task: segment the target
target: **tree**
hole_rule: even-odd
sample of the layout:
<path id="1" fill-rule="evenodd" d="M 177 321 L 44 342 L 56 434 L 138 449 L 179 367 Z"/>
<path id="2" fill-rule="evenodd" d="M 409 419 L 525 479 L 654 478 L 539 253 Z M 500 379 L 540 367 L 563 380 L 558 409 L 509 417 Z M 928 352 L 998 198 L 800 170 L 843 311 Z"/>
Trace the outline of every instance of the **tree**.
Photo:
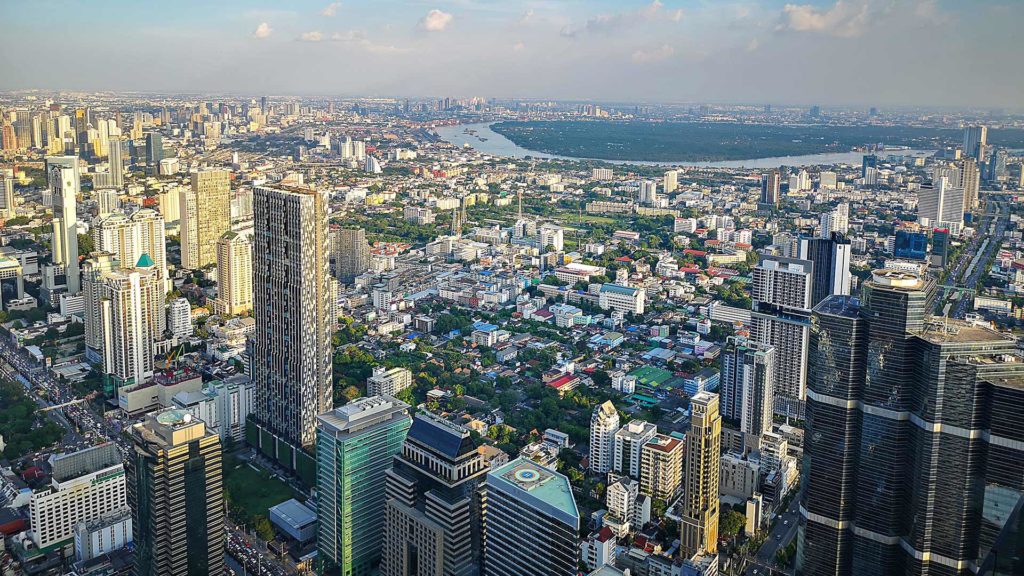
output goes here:
<path id="1" fill-rule="evenodd" d="M 89 254 L 95 250 L 95 246 L 93 236 L 86 234 L 77 234 L 79 254 Z"/>
<path id="2" fill-rule="evenodd" d="M 254 528 L 258 536 L 263 540 L 269 542 L 274 540 L 275 534 L 272 526 L 269 520 L 263 516 L 258 516 L 254 522 Z"/>
<path id="3" fill-rule="evenodd" d="M 733 538 L 744 528 L 746 519 L 744 515 L 731 509 L 723 509 L 719 524 L 719 532 L 721 537 L 726 538 Z"/>

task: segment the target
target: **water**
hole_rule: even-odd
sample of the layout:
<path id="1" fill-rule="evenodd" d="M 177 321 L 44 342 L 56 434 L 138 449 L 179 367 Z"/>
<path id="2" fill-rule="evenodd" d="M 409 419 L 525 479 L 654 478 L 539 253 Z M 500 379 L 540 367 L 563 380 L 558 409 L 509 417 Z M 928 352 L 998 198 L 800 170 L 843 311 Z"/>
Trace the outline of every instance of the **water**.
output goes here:
<path id="1" fill-rule="evenodd" d="M 441 139 L 459 146 L 467 144 L 479 152 L 495 156 L 519 158 L 526 157 L 573 160 L 599 160 L 555 155 L 531 150 L 519 146 L 507 138 L 490 129 L 491 123 L 476 123 L 439 127 L 434 130 Z M 865 152 L 844 152 L 725 161 L 703 162 L 667 162 L 636 160 L 600 160 L 611 164 L 623 164 L 725 168 L 749 168 L 753 169 L 776 168 L 782 165 L 791 166 L 806 166 L 839 164 L 860 165 Z M 896 149 L 878 153 L 884 155 L 889 153 L 907 156 L 930 156 L 934 150 Z M 476 134 L 465 134 L 464 130 L 474 130 Z"/>

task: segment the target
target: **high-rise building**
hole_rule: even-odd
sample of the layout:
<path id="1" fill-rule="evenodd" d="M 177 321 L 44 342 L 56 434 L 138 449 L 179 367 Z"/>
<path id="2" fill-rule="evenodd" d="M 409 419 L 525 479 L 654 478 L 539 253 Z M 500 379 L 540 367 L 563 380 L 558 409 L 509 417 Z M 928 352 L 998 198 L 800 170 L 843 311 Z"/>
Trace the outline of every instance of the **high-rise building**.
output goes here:
<path id="1" fill-rule="evenodd" d="M 0 169 L 0 220 L 6 220 L 16 217 L 16 197 L 14 191 L 14 178 L 12 169 Z"/>
<path id="2" fill-rule="evenodd" d="M 678 492 L 682 484 L 683 461 L 685 449 L 685 443 L 678 438 L 661 434 L 657 434 L 643 445 L 641 452 L 640 492 L 663 501 L 671 501 Z"/>
<path id="3" fill-rule="evenodd" d="M 612 470 L 617 473 L 627 475 L 634 479 L 640 480 L 642 447 L 658 433 L 656 425 L 640 420 L 632 420 L 615 432 L 613 439 L 613 449 Z"/>
<path id="4" fill-rule="evenodd" d="M 428 412 L 421 412 L 414 418 L 400 454 L 395 456 L 392 468 L 387 471 L 385 523 L 381 570 L 382 576 L 461 576 L 473 573 L 481 559 L 482 504 L 480 486 L 489 468 L 485 455 L 476 445 L 467 429 Z"/>
<path id="5" fill-rule="evenodd" d="M 789 414 L 796 413 L 793 407 L 804 398 L 806 379 L 806 363 L 809 333 L 814 264 L 807 260 L 765 256 L 753 272 L 752 293 L 751 340 L 774 347 L 776 352 L 774 387 L 776 398 L 774 402 L 775 411 Z"/>
<path id="6" fill-rule="evenodd" d="M 145 151 L 147 164 L 156 167 L 164 157 L 164 152 L 161 133 L 151 132 L 146 135 L 146 142 Z"/>
<path id="7" fill-rule="evenodd" d="M 1024 402 L 1024 364 L 1012 339 L 984 327 L 953 321 L 931 321 L 935 284 L 910 274 L 887 270 L 875 272 L 865 291 L 865 300 L 834 297 L 816 307 L 811 389 L 808 394 L 804 517 L 801 524 L 798 574 L 898 573 L 916 575 L 941 573 L 966 574 L 989 553 L 1012 507 L 1024 490 L 1024 453 L 1018 421 Z"/>
<path id="8" fill-rule="evenodd" d="M 59 545 L 68 545 L 73 539 L 76 524 L 127 509 L 126 485 L 121 455 L 115 443 L 107 443 L 78 451 L 50 456 L 49 463 L 52 472 L 49 484 L 32 492 L 29 501 L 30 532 L 33 543 L 40 549 L 52 548 Z"/>
<path id="9" fill-rule="evenodd" d="M 335 275 L 339 282 L 346 284 L 352 284 L 356 277 L 368 271 L 370 266 L 370 257 L 369 246 L 366 240 L 365 231 L 361 229 L 342 228 L 332 231 L 332 243 L 331 250 L 335 268 Z"/>
<path id="10" fill-rule="evenodd" d="M 963 154 L 970 157 L 974 158 L 979 164 L 985 161 L 986 157 L 987 139 L 987 126 L 983 125 L 965 127 L 963 131 Z"/>
<path id="11" fill-rule="evenodd" d="M 154 343 L 161 338 L 166 321 L 164 309 L 164 294 L 157 269 L 147 254 L 142 254 L 134 269 L 119 269 L 103 274 L 101 278 L 100 319 L 102 330 L 102 345 L 103 371 L 118 387 L 128 384 L 145 382 L 153 375 L 155 347 Z"/>
<path id="12" fill-rule="evenodd" d="M 801 236 L 799 240 L 798 258 L 813 262 L 812 294 L 809 309 L 830 295 L 850 295 L 852 276 L 850 269 L 852 254 L 852 245 L 843 233 L 833 232 L 825 237 L 813 237 Z"/>
<path id="13" fill-rule="evenodd" d="M 251 312 L 253 303 L 253 264 L 252 245 L 246 237 L 235 232 L 227 232 L 217 242 L 218 295 L 214 305 L 219 314 L 238 315 Z"/>
<path id="14" fill-rule="evenodd" d="M 823 238 L 830 238 L 832 233 L 848 234 L 849 226 L 849 204 L 845 203 L 841 203 L 829 212 L 825 213 L 820 216 L 820 224 L 819 235 Z"/>
<path id="15" fill-rule="evenodd" d="M 400 453 L 411 425 L 407 404 L 390 397 L 363 397 L 318 416 L 316 432 L 318 514 L 318 561 L 322 563 L 325 573 L 346 576 L 369 575 L 376 569 L 381 557 L 381 543 L 384 538 L 386 490 L 388 475 L 394 456 Z"/>
<path id="16" fill-rule="evenodd" d="M 80 280 L 78 256 L 77 217 L 77 196 L 80 184 L 78 162 L 78 157 L 47 157 L 46 162 L 49 186 L 53 203 L 53 221 L 52 256 L 54 264 L 63 267 L 66 277 L 67 293 L 74 295 L 80 291 Z"/>
<path id="17" fill-rule="evenodd" d="M 159 274 L 163 292 L 168 291 L 170 284 L 166 263 L 166 247 L 164 221 L 160 213 L 152 209 L 144 208 L 133 213 L 130 217 L 118 212 L 102 215 L 95 220 L 91 231 L 94 243 L 94 251 L 112 253 L 119 262 L 126 264 L 137 262 L 143 254 L 148 254 Z"/>
<path id="18" fill-rule="evenodd" d="M 780 201 L 781 176 L 779 170 L 772 170 L 767 173 L 762 175 L 759 208 L 764 209 L 778 208 Z"/>
<path id="19" fill-rule="evenodd" d="M 956 186 L 956 181 L 950 178 L 954 177 L 958 178 L 958 172 L 954 169 L 949 169 L 948 173 L 941 169 L 937 169 L 933 182 L 918 189 L 918 222 L 924 226 L 935 226 L 950 225 L 957 228 L 962 227 L 964 212 L 964 188 Z"/>
<path id="20" fill-rule="evenodd" d="M 193 333 L 193 329 L 191 313 L 191 305 L 187 299 L 183 297 L 178 297 L 171 301 L 168 306 L 168 329 L 174 337 L 180 340 L 190 337 Z"/>
<path id="21" fill-rule="evenodd" d="M 644 180 L 640 182 L 639 189 L 639 195 L 638 200 L 641 205 L 650 206 L 654 206 L 658 204 L 657 185 L 655 181 Z"/>
<path id="22" fill-rule="evenodd" d="M 879 159 L 877 155 L 873 154 L 863 155 L 862 162 L 861 178 L 867 178 L 869 169 L 877 171 L 879 167 Z"/>
<path id="23" fill-rule="evenodd" d="M 686 439 L 686 455 L 684 475 L 684 488 L 680 550 L 683 558 L 690 558 L 702 552 L 712 554 L 717 553 L 719 513 L 720 506 L 719 493 L 721 426 L 721 417 L 719 413 L 719 396 L 702 390 L 691 398 L 691 427 Z"/>
<path id="24" fill-rule="evenodd" d="M 579 546 L 578 533 L 580 525 L 580 515 L 574 499 L 569 481 L 565 476 L 525 458 L 520 457 L 488 473 L 485 488 L 484 556 L 483 573 L 489 576 L 520 576 L 524 574 L 543 574 L 547 576 L 576 576 Z"/>
<path id="25" fill-rule="evenodd" d="M 219 238 L 231 229 L 231 204 L 230 171 L 222 169 L 204 169 L 192 174 L 191 188 L 181 188 L 179 202 L 181 229 L 181 256 L 182 266 L 187 269 L 197 269 L 216 263 L 216 245 Z"/>
<path id="26" fill-rule="evenodd" d="M 134 425 L 126 432 L 132 443 L 132 450 L 126 461 L 128 476 L 128 498 L 135 530 L 135 574 L 150 576 L 194 576 L 219 574 L 223 571 L 225 534 L 220 435 L 207 430 L 205 423 L 192 417 L 188 412 L 174 409 L 148 414 L 143 422 Z"/>
<path id="27" fill-rule="evenodd" d="M 331 330 L 328 250 L 328 229 L 326 200 L 322 194 L 312 188 L 257 186 L 254 192 L 253 304 L 257 326 L 252 337 L 252 372 L 256 387 L 256 416 L 262 425 L 296 447 L 311 447 L 315 440 L 317 417 L 332 408 Z"/>
<path id="28" fill-rule="evenodd" d="M 372 375 L 367 380 L 367 395 L 372 396 L 395 396 L 400 392 L 412 385 L 412 373 L 409 369 L 402 367 L 395 367 L 388 369 L 381 366 L 373 367 Z"/>
<path id="29" fill-rule="evenodd" d="M 722 364 L 720 388 L 720 411 L 723 417 L 739 422 L 741 432 L 750 437 L 752 446 L 761 435 L 772 430 L 776 355 L 774 347 L 731 336 L 722 355 Z"/>
<path id="30" fill-rule="evenodd" d="M 959 186 L 964 190 L 964 212 L 967 213 L 977 208 L 979 203 L 980 177 L 980 172 L 978 162 L 972 158 L 963 158 L 958 162 L 959 176 Z"/>
<path id="31" fill-rule="evenodd" d="M 665 173 L 663 177 L 663 190 L 665 194 L 669 194 L 678 189 L 678 171 L 674 170 L 670 170 Z"/>
<path id="32" fill-rule="evenodd" d="M 111 140 L 109 144 L 108 160 L 111 179 L 111 184 L 119 190 L 123 188 L 124 184 L 124 166 L 122 156 L 122 143 L 119 137 Z"/>
<path id="33" fill-rule="evenodd" d="M 82 268 L 82 277 L 83 295 L 85 311 L 84 315 L 86 355 L 91 361 L 102 362 L 103 338 L 102 303 L 104 296 L 104 275 L 117 269 L 121 266 L 115 254 L 108 252 L 94 251 L 84 262 Z"/>
<path id="34" fill-rule="evenodd" d="M 590 428 L 589 463 L 592 471 L 599 474 L 605 474 L 612 469 L 614 461 L 615 435 L 619 428 L 619 414 L 611 400 L 595 407 L 591 420 Z"/>

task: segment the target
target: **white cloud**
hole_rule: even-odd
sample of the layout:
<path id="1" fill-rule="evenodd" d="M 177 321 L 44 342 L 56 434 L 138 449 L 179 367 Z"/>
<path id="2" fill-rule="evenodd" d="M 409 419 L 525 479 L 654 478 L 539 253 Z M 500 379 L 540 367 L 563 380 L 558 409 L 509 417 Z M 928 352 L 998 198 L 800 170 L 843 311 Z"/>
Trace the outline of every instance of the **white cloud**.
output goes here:
<path id="1" fill-rule="evenodd" d="M 750 40 L 746 48 L 747 52 L 752 52 L 757 51 L 760 46 L 759 40 L 755 37 Z"/>
<path id="2" fill-rule="evenodd" d="M 518 41 L 513 44 L 513 51 L 518 52 L 525 50 L 525 45 L 522 41 Z"/>
<path id="3" fill-rule="evenodd" d="M 670 45 L 664 44 L 652 50 L 638 50 L 633 53 L 632 58 L 633 62 L 639 64 L 644 64 L 660 62 L 666 60 L 674 55 L 675 49 Z"/>
<path id="4" fill-rule="evenodd" d="M 261 22 L 257 27 L 253 33 L 253 37 L 259 39 L 264 39 L 270 36 L 273 30 L 267 22 Z"/>
<path id="5" fill-rule="evenodd" d="M 393 45 L 379 44 L 372 41 L 368 38 L 364 32 L 356 30 L 348 30 L 350 31 L 332 33 L 329 39 L 332 41 L 346 44 L 351 47 L 361 49 L 369 53 L 376 54 L 397 54 L 409 52 L 409 49 L 397 47 Z"/>
<path id="6" fill-rule="evenodd" d="M 567 25 L 560 30 L 560 35 L 567 37 L 576 37 L 582 31 L 590 32 L 611 33 L 616 32 L 623 28 L 635 25 L 644 22 L 654 22 L 661 21 L 678 22 L 682 20 L 684 13 L 682 9 L 665 11 L 663 3 L 659 0 L 653 0 L 651 3 L 635 10 L 618 13 L 606 14 L 599 14 L 587 20 L 582 28 L 577 28 Z"/>
<path id="7" fill-rule="evenodd" d="M 519 25 L 528 25 L 536 20 L 536 15 L 534 10 L 528 8 L 522 15 L 519 20 Z"/>
<path id="8" fill-rule="evenodd" d="M 340 2 L 332 2 L 322 9 L 320 13 L 322 16 L 329 17 L 334 17 L 337 13 L 338 9 L 340 8 L 341 4 Z"/>
<path id="9" fill-rule="evenodd" d="M 324 39 L 324 35 L 319 31 L 311 31 L 300 34 L 299 41 L 312 42 L 319 42 Z"/>
<path id="10" fill-rule="evenodd" d="M 431 9 L 419 22 L 419 27 L 423 30 L 430 32 L 437 32 L 442 31 L 450 24 L 453 19 L 453 15 L 437 9 Z"/>
<path id="11" fill-rule="evenodd" d="M 811 5 L 785 4 L 777 29 L 779 31 L 808 32 L 843 37 L 856 37 L 862 35 L 868 24 L 870 7 L 868 2 L 847 2 L 843 0 L 838 0 L 831 8 L 821 9 Z"/>

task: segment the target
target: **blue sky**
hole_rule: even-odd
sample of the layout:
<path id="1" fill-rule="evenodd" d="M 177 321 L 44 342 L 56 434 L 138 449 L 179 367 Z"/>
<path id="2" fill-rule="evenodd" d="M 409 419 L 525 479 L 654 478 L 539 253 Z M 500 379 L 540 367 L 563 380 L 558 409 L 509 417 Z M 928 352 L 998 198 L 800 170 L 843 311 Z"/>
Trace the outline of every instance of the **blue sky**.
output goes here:
<path id="1" fill-rule="evenodd" d="M 279 1 L 208 0 L 204 1 L 0 0 L 0 18 L 6 22 L 0 61 L 0 88 L 20 88 L 406 96 L 466 96 L 678 102 L 744 102 L 998 107 L 1021 108 L 1024 74 L 1016 59 L 1024 50 L 1019 28 L 1024 19 L 1024 1 L 834 0 L 811 2 L 676 0 L 630 1 L 589 0 Z"/>

